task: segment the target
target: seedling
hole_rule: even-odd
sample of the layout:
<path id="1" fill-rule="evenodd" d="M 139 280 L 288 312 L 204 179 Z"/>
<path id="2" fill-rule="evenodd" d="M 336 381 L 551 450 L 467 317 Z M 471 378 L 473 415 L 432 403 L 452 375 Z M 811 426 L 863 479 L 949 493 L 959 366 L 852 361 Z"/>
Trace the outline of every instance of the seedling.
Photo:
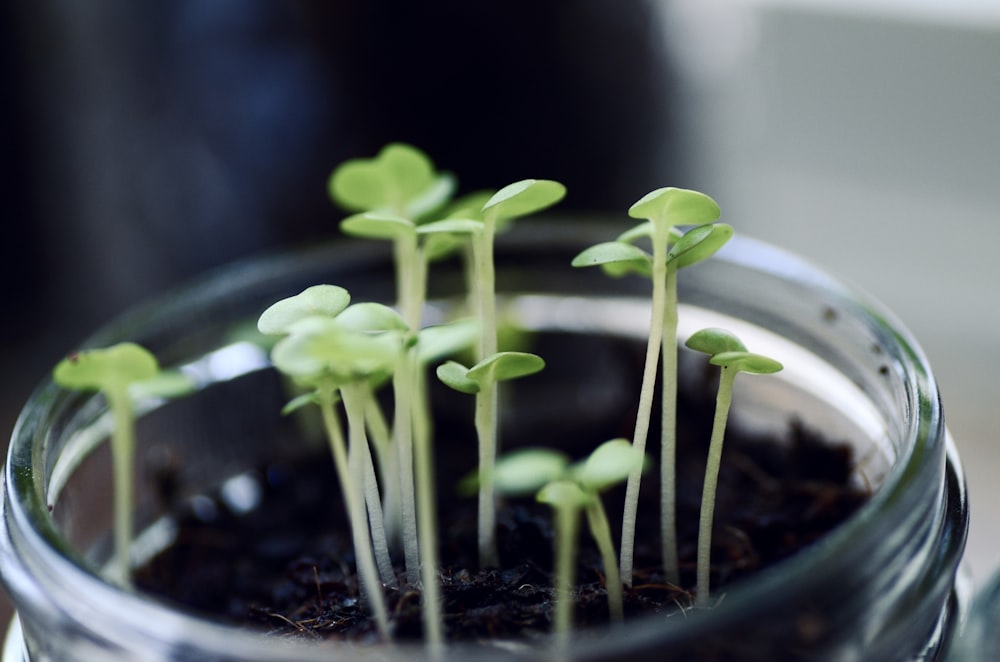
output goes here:
<path id="1" fill-rule="evenodd" d="M 259 327 L 286 335 L 272 349 L 272 361 L 278 370 L 291 377 L 300 385 L 313 389 L 313 399 L 319 405 L 350 520 L 354 546 L 362 586 L 382 637 L 389 639 L 388 616 L 383 596 L 379 588 L 379 577 L 389 585 L 396 585 L 382 525 L 382 513 L 366 431 L 367 413 L 373 400 L 370 383 L 395 370 L 402 352 L 406 324 L 393 310 L 378 304 L 364 303 L 346 307 L 330 316 L 345 301 L 338 288 L 320 286 L 274 304 L 262 314 Z M 348 441 L 346 449 L 335 407 L 338 396 L 342 399 L 348 420 Z M 316 308 L 322 309 L 320 315 L 308 314 Z M 276 319 L 282 320 L 281 324 L 271 324 Z"/>
<path id="2" fill-rule="evenodd" d="M 534 354 L 518 352 L 500 352 L 491 355 L 471 368 L 467 368 L 456 361 L 448 361 L 437 368 L 437 376 L 444 383 L 459 392 L 476 395 L 475 420 L 478 441 L 479 467 L 478 538 L 479 561 L 481 567 L 492 567 L 498 565 L 495 537 L 495 505 L 494 466 L 496 459 L 496 443 L 495 396 L 497 383 L 537 373 L 544 368 L 544 360 Z"/>
<path id="3" fill-rule="evenodd" d="M 504 187 L 488 199 L 477 214 L 471 213 L 469 218 L 452 217 L 422 226 L 417 231 L 422 234 L 470 235 L 472 250 L 472 299 L 475 315 L 482 326 L 477 358 L 479 362 L 472 370 L 491 371 L 490 365 L 498 351 L 495 292 L 495 271 L 493 259 L 494 240 L 498 225 L 509 223 L 514 219 L 538 212 L 560 201 L 565 196 L 565 187 L 556 181 L 525 179 Z M 476 427 L 479 440 L 480 463 L 485 475 L 489 475 L 496 456 L 496 440 L 498 436 L 498 396 L 494 379 L 476 379 L 475 390 L 463 390 L 460 372 L 464 367 L 446 369 L 445 376 L 439 375 L 445 383 L 460 391 L 476 394 Z M 495 498 L 491 480 L 486 480 L 480 488 L 479 523 L 479 559 L 481 567 L 495 566 L 497 562 L 494 527 L 495 519 Z"/>
<path id="4" fill-rule="evenodd" d="M 588 526 L 601 554 L 612 622 L 621 622 L 624 617 L 622 586 L 608 520 L 600 495 L 602 491 L 625 479 L 637 467 L 642 470 L 643 457 L 627 439 L 615 439 L 602 443 L 583 461 L 570 466 L 565 455 L 546 449 L 524 449 L 500 458 L 494 470 L 494 480 L 500 493 L 516 496 L 538 490 L 536 499 L 551 506 L 554 511 L 556 536 L 555 589 L 557 600 L 554 627 L 558 640 L 564 643 L 571 629 L 572 601 L 571 593 L 575 564 L 579 514 L 581 510 L 586 514 Z"/>
<path id="5" fill-rule="evenodd" d="M 669 581 L 680 584 L 676 542 L 676 490 L 675 486 L 677 363 L 677 270 L 701 261 L 715 253 L 732 236 L 732 228 L 725 224 L 711 224 L 720 214 L 718 205 L 709 197 L 696 191 L 674 188 L 661 188 L 651 192 L 631 206 L 629 216 L 647 220 L 621 235 L 617 241 L 602 243 L 582 251 L 571 263 L 577 267 L 601 265 L 612 275 L 636 273 L 650 277 L 653 285 L 650 327 L 633 442 L 639 452 L 644 454 L 651 416 L 657 367 L 662 352 L 661 471 L 661 536 L 664 567 Z M 634 541 L 641 472 L 637 467 L 628 478 L 624 508 L 621 549 L 621 574 L 627 586 L 632 583 Z M 652 241 L 652 255 L 631 243 L 644 237 Z M 676 226 L 681 224 L 702 224 L 682 236 Z"/>
<path id="6" fill-rule="evenodd" d="M 740 372 L 751 374 L 773 374 L 784 368 L 778 361 L 761 355 L 748 352 L 742 342 L 734 335 L 726 330 L 712 328 L 699 331 L 688 338 L 686 347 L 711 355 L 710 363 L 721 367 L 715 414 L 704 482 L 700 514 L 697 562 L 696 605 L 707 606 L 709 599 L 711 537 L 715 503 L 715 497 L 726 426 L 731 403 L 733 386 L 736 374 Z"/>
<path id="7" fill-rule="evenodd" d="M 107 348 L 86 350 L 68 356 L 55 367 L 53 377 L 56 383 L 66 388 L 85 391 L 99 391 L 105 396 L 112 414 L 114 426 L 111 437 L 113 472 L 114 561 L 111 567 L 111 579 L 125 586 L 131 585 L 131 571 L 129 559 L 129 547 L 133 538 L 132 511 L 134 500 L 134 482 L 133 469 L 135 440 L 133 399 L 129 392 L 132 387 L 143 382 L 155 379 L 160 372 L 157 360 L 149 351 L 134 343 L 122 343 Z"/>

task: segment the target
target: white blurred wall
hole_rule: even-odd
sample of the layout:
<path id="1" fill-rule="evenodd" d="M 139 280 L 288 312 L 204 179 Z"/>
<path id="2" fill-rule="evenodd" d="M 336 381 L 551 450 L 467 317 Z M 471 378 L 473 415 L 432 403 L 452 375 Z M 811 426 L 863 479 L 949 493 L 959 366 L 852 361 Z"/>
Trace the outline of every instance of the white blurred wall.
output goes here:
<path id="1" fill-rule="evenodd" d="M 676 184 L 703 189 L 719 200 L 725 218 L 740 231 L 788 247 L 870 292 L 896 312 L 926 350 L 942 388 L 948 423 L 958 443 L 970 485 L 973 519 L 967 558 L 978 583 L 1000 563 L 1000 426 L 993 418 L 1000 410 L 1000 53 L 1000 1 L 985 0 L 661 0 L 661 26 L 681 73 L 683 96 L 675 102 L 685 127 L 685 158 L 691 164 L 690 179 Z"/>

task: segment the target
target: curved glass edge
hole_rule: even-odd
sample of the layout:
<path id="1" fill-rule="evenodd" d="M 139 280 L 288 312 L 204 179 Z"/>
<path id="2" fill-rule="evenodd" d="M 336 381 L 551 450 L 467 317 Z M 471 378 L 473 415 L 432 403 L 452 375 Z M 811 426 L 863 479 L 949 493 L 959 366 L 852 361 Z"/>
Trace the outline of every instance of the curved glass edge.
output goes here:
<path id="1" fill-rule="evenodd" d="M 909 377 L 918 381 L 916 385 L 916 391 L 923 394 L 927 399 L 919 404 L 918 409 L 925 418 L 921 418 L 920 423 L 933 429 L 940 424 L 940 413 L 936 404 L 936 398 L 927 397 L 929 393 L 936 393 L 936 388 L 928 370 L 928 372 Z M 844 547 L 851 537 L 850 524 L 831 535 L 831 540 L 827 541 L 817 549 L 836 549 Z M 799 558 L 791 559 L 782 566 L 783 571 L 794 567 L 794 563 L 798 562 L 799 570 L 792 570 L 791 574 L 798 572 L 806 572 L 820 557 L 815 554 L 809 554 L 813 550 L 808 550 L 801 556 L 810 558 Z M 916 365 L 922 369 L 927 365 L 920 350 L 905 331 L 898 331 L 903 327 L 893 327 L 900 334 L 899 338 L 912 354 Z M 740 239 L 745 243 L 751 244 L 757 247 L 762 247 L 772 254 L 779 254 L 802 264 L 804 271 L 796 270 L 795 277 L 801 278 L 803 273 L 810 274 L 816 273 L 811 268 L 807 268 L 798 259 L 772 247 L 744 238 Z M 768 260 L 772 264 L 756 264 L 757 267 L 771 273 L 780 273 L 773 268 L 774 261 Z M 752 583 L 748 582 L 745 590 L 740 593 L 749 601 L 753 597 Z M 283 258 L 276 258 L 273 264 L 273 269 L 277 274 L 283 271 Z M 895 499 L 883 490 L 875 497 L 887 503 Z M 202 294 L 208 299 L 215 295 L 207 284 Z M 92 343 L 97 344 L 106 333 L 102 331 L 97 333 L 92 339 Z M 897 477 L 902 483 L 907 476 L 905 469 L 901 468 Z M 821 273 L 815 277 L 821 279 L 828 287 L 837 282 L 833 280 L 826 281 Z M 870 504 L 865 509 L 869 514 L 874 510 L 878 510 L 878 506 Z M 772 592 L 773 587 L 755 592 L 762 595 Z M 578 234 L 573 234 L 574 243 L 579 241 Z M 871 519 L 863 513 L 859 520 Z M 230 273 L 241 275 L 237 268 Z M 260 278 L 260 274 L 253 274 L 252 279 Z M 735 595 L 730 602 L 736 601 L 739 596 Z M 222 628 L 223 633 L 230 630 Z M 247 273 L 243 273 L 242 277 L 247 277 Z M 95 581 L 94 577 L 90 577 L 90 581 Z M 297 262 L 297 266 L 301 266 L 301 262 Z M 912 485 L 908 489 L 914 489 Z"/>

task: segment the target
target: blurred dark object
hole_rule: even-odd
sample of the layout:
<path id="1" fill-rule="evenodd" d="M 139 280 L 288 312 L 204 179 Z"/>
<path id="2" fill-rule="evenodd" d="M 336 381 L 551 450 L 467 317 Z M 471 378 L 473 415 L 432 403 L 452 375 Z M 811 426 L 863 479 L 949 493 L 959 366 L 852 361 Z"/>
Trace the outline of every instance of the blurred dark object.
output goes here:
<path id="1" fill-rule="evenodd" d="M 402 0 L 302 0 L 276 3 L 263 0 L 80 3 L 63 0 L 6 7 L 4 30 L 21 38 L 4 40 L 5 79 L 17 92 L 4 128 L 17 139 L 12 157 L 21 168 L 10 195 L 5 253 L 15 251 L 22 277 L 4 280 L 43 294 L 74 337 L 136 300 L 219 263 L 251 253 L 332 236 L 341 213 L 326 200 L 326 177 L 345 158 L 373 155 L 386 141 L 409 141 L 430 153 L 440 167 L 460 173 L 462 190 L 499 186 L 527 176 L 561 179 L 570 189 L 563 209 L 621 211 L 649 189 L 670 182 L 663 154 L 670 153 L 669 78 L 649 4 L 546 0 L 406 2 Z"/>

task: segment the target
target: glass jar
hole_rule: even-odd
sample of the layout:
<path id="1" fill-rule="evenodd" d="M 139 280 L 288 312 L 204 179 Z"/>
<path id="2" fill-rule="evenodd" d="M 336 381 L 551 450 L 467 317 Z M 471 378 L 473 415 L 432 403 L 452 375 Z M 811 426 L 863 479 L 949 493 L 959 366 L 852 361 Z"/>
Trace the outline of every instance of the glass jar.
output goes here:
<path id="1" fill-rule="evenodd" d="M 881 306 L 793 256 L 751 239 L 737 237 L 714 258 L 680 273 L 681 337 L 705 326 L 722 326 L 736 332 L 751 349 L 783 360 L 787 369 L 775 376 L 745 380 L 734 403 L 733 420 L 750 427 L 784 426 L 791 416 L 820 426 L 833 438 L 852 439 L 858 459 L 857 479 L 873 486 L 874 494 L 848 521 L 796 555 L 732 586 L 718 606 L 681 615 L 640 617 L 570 649 L 577 659 L 791 659 L 934 660 L 956 631 L 966 593 L 955 579 L 969 523 L 962 469 L 945 427 L 937 387 L 924 356 L 906 330 Z M 101 580 L 100 570 L 110 554 L 106 411 L 99 397 L 61 390 L 47 379 L 26 405 L 13 434 L 5 475 L 0 550 L 0 572 L 20 617 L 8 638 L 5 660 L 306 660 L 353 659 L 368 653 L 381 659 L 413 659 L 424 649 L 405 645 L 377 647 L 298 643 L 204 620 L 142 593 L 129 592 Z M 139 421 L 138 473 L 167 463 L 174 467 L 172 490 L 187 499 L 235 479 L 274 450 L 276 438 L 294 447 L 296 434 L 279 412 L 285 397 L 261 347 L 247 340 L 247 330 L 267 304 L 325 281 L 347 287 L 355 301 L 391 298 L 394 279 L 387 249 L 377 243 L 347 243 L 238 264 L 115 321 L 85 343 L 91 347 L 128 339 L 149 347 L 165 366 L 180 367 L 198 383 L 197 394 L 169 403 L 146 403 Z M 529 329 L 642 339 L 648 325 L 648 282 L 637 278 L 609 279 L 597 270 L 572 270 L 568 262 L 583 247 L 617 236 L 619 229 L 602 223 L 538 221 L 516 226 L 497 246 L 498 288 L 503 294 L 503 318 Z M 170 523 L 153 480 L 139 480 L 133 562 L 140 562 L 170 539 Z M 447 263 L 432 272 L 432 316 L 461 290 L 462 271 Z M 626 407 L 608 391 L 615 381 L 611 373 L 564 390 L 589 393 L 587 416 L 598 416 L 602 407 Z M 506 647 L 476 648 L 476 656 L 543 655 L 547 651 L 506 642 Z M 463 646 L 454 646 L 447 655 L 463 660 Z"/>

